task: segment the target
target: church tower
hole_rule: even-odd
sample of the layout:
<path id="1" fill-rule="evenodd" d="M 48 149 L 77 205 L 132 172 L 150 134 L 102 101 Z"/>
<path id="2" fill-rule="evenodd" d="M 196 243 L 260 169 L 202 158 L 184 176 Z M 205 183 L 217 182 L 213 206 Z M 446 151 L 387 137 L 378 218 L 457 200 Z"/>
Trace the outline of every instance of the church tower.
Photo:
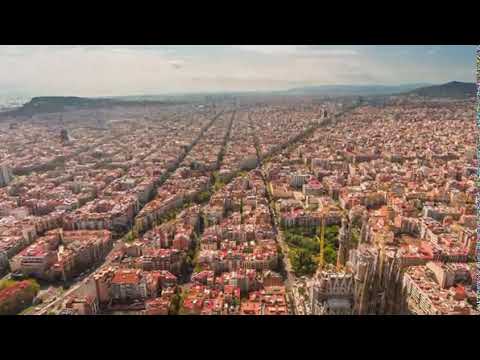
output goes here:
<path id="1" fill-rule="evenodd" d="M 351 244 L 351 229 L 346 216 L 343 216 L 342 220 L 338 238 L 339 242 L 339 248 L 337 258 L 337 268 L 344 267 L 348 258 L 350 248 Z"/>

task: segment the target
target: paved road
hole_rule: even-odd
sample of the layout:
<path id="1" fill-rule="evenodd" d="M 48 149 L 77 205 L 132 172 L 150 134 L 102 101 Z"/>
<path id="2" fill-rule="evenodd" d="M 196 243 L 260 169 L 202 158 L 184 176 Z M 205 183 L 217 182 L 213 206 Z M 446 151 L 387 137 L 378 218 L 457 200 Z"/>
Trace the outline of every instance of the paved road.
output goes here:
<path id="1" fill-rule="evenodd" d="M 293 306 L 294 314 L 298 313 L 294 295 L 293 290 L 293 286 L 296 282 L 296 278 L 288 255 L 288 247 L 285 242 L 281 231 L 278 231 L 277 220 L 275 212 L 273 212 L 273 216 L 275 225 L 275 229 L 277 232 L 277 242 L 279 245 L 283 254 L 283 268 L 285 269 L 286 275 L 285 282 L 285 286 L 291 302 Z"/>
<path id="2" fill-rule="evenodd" d="M 288 246 L 284 240 L 282 232 L 277 229 L 279 229 L 277 216 L 269 201 L 270 210 L 273 218 L 275 231 L 277 232 L 277 243 L 279 244 L 283 254 L 283 263 L 286 274 L 285 284 L 288 294 L 293 305 L 294 314 L 307 313 L 304 305 L 301 306 L 295 302 L 295 298 L 293 290 L 293 287 L 297 280 L 292 267 L 288 254 Z M 362 105 L 359 103 L 348 107 L 342 111 L 331 116 L 321 120 L 320 123 L 313 127 L 317 129 L 330 121 L 334 123 L 338 122 L 339 118 L 343 115 Z M 262 168 L 264 164 L 261 158 L 261 155 L 259 149 L 259 143 L 258 138 L 255 137 L 255 145 L 257 149 L 257 156 L 259 159 L 259 167 Z M 296 142 L 303 140 L 304 136 L 298 136 L 296 140 L 288 145 L 291 145 Z M 262 176 L 267 188 L 268 183 L 264 172 L 262 169 Z M 279 152 L 284 148 L 280 147 Z M 275 151 L 273 155 L 278 151 Z"/>
<path id="3" fill-rule="evenodd" d="M 292 268 L 288 254 L 288 247 L 283 239 L 283 235 L 279 229 L 277 217 L 275 212 L 271 205 L 272 201 L 268 192 L 268 183 L 266 179 L 266 175 L 262 168 L 262 162 L 260 159 L 259 165 L 265 186 L 267 193 L 267 199 L 270 212 L 273 222 L 273 226 L 274 230 L 277 235 L 276 237 L 277 243 L 280 247 L 283 255 L 282 261 L 283 263 L 283 267 L 286 273 L 286 277 L 284 281 L 288 298 L 290 303 L 292 306 L 293 313 L 297 315 L 297 305 L 295 301 L 295 297 L 293 295 L 293 289 L 292 287 L 295 282 L 295 276 L 292 270 Z M 257 146 L 257 156 L 259 156 L 258 145 Z"/>
<path id="4" fill-rule="evenodd" d="M 106 257 L 106 261 L 97 268 L 99 269 L 94 270 L 77 283 L 71 287 L 54 301 L 46 306 L 39 311 L 32 315 L 46 315 L 51 310 L 62 303 L 65 299 L 76 291 L 82 286 L 86 284 L 89 280 L 91 276 L 100 270 L 109 266 L 115 258 L 111 255 L 114 253 L 123 245 L 123 241 L 120 239 L 114 243 L 114 245 L 112 249 Z"/>

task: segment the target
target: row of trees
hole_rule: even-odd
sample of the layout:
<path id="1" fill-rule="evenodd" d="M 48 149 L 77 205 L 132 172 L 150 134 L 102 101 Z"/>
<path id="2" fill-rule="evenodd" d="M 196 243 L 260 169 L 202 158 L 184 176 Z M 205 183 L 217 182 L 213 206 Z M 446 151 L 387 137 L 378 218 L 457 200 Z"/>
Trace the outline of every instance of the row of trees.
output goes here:
<path id="1" fill-rule="evenodd" d="M 36 281 L 32 279 L 33 280 L 24 280 L 28 285 L 25 289 L 20 289 L 11 296 L 3 300 L 0 304 L 0 315 L 13 315 L 17 314 L 26 308 L 32 305 L 33 300 L 39 291 L 40 287 Z M 16 281 L 9 280 L 0 281 L 0 292 L 15 286 L 19 283 Z"/>

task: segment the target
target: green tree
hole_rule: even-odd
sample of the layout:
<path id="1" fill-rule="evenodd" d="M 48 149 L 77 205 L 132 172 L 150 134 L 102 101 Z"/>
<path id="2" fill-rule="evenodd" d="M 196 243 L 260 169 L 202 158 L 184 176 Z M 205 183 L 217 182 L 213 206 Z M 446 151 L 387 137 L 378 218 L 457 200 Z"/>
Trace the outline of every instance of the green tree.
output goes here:
<path id="1" fill-rule="evenodd" d="M 324 261 L 327 263 L 331 264 L 335 264 L 337 259 L 337 253 L 334 247 L 330 244 L 326 244 L 325 246 L 324 253 Z"/>
<path id="2" fill-rule="evenodd" d="M 198 263 L 197 263 L 194 268 L 194 272 L 197 273 L 202 271 L 203 270 L 202 266 Z"/>
<path id="3" fill-rule="evenodd" d="M 134 237 L 133 231 L 131 231 L 127 233 L 124 238 L 124 241 L 128 243 L 133 242 L 135 239 L 135 235 Z"/>
<path id="4" fill-rule="evenodd" d="M 35 295 L 39 292 L 40 288 L 40 285 L 38 283 L 35 279 L 30 279 L 28 280 L 30 284 L 30 288 L 34 295 Z"/>
<path id="5" fill-rule="evenodd" d="M 239 299 L 235 298 L 233 298 L 232 300 L 232 304 L 235 308 L 236 307 L 240 305 L 240 303 Z"/>
<path id="6" fill-rule="evenodd" d="M 169 309 L 169 315 L 177 315 L 180 309 L 181 298 L 178 294 L 174 294 L 176 295 L 173 295 L 171 303 Z"/>
<path id="7" fill-rule="evenodd" d="M 197 195 L 196 199 L 198 203 L 203 203 L 208 202 L 211 196 L 211 195 L 210 191 L 204 191 Z"/>
<path id="8" fill-rule="evenodd" d="M 8 279 L 4 280 L 0 280 L 0 290 L 2 290 L 6 288 L 8 288 L 16 284 L 16 281 L 12 280 L 7 280 Z"/>
<path id="9" fill-rule="evenodd" d="M 308 250 L 303 249 L 290 249 L 289 254 L 293 269 L 298 276 L 309 275 L 313 274 L 315 272 L 317 265 L 311 254 Z"/>

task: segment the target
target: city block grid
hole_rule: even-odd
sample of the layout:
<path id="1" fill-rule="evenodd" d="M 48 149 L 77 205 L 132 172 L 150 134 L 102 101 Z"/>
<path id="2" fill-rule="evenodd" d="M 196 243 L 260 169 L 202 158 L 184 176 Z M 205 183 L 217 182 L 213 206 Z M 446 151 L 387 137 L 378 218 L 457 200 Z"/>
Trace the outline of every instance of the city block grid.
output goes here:
<path id="1" fill-rule="evenodd" d="M 434 100 L 394 97 L 382 106 L 359 99 L 354 101 L 293 97 L 286 102 L 282 98 L 227 100 L 197 104 L 122 106 L 101 110 L 76 110 L 58 114 L 38 114 L 25 121 L 8 121 L 0 124 L 0 216 L 0 314 L 53 315 L 132 314 L 139 315 L 287 315 L 378 314 L 478 315 L 477 298 L 478 285 L 476 191 L 478 129 L 474 121 L 476 107 L 473 100 Z"/>

